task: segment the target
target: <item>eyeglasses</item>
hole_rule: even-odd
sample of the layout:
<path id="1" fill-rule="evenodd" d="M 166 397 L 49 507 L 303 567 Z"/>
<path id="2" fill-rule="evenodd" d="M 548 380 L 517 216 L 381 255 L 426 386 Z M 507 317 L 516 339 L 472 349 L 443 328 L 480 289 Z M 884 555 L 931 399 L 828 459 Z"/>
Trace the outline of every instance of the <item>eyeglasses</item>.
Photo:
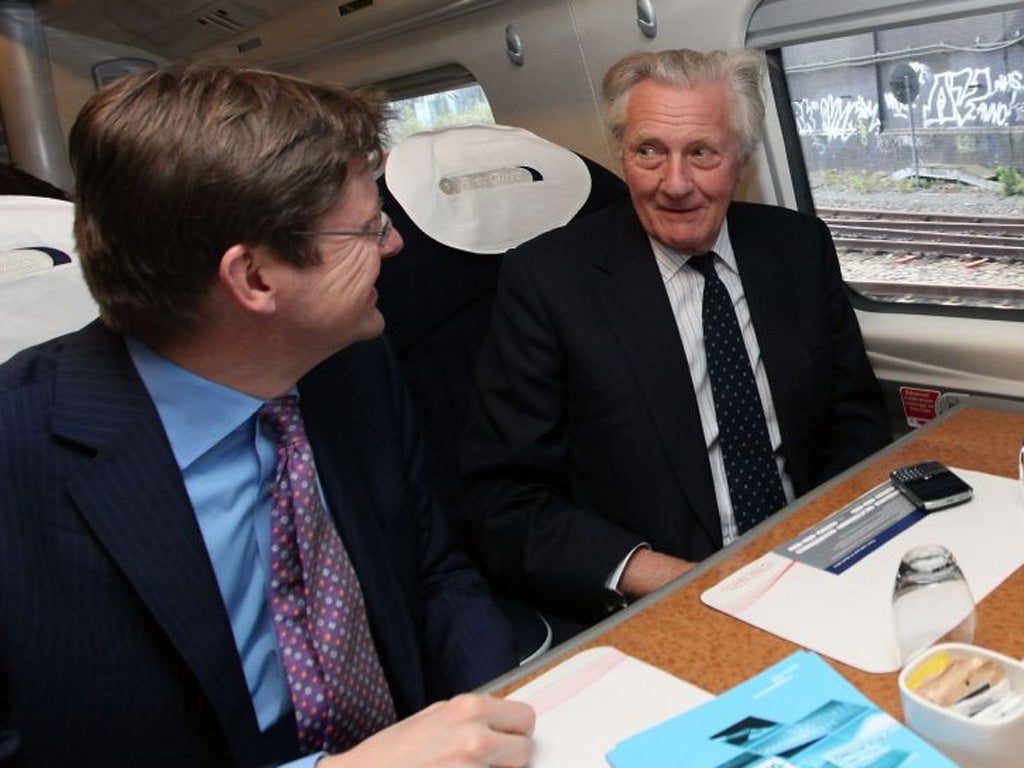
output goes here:
<path id="1" fill-rule="evenodd" d="M 378 247 L 383 248 L 389 237 L 393 227 L 390 218 L 386 212 L 382 210 L 379 214 L 380 225 L 380 229 L 342 230 L 315 230 L 298 232 L 297 234 L 303 235 L 322 236 L 355 236 L 376 238 Z"/>

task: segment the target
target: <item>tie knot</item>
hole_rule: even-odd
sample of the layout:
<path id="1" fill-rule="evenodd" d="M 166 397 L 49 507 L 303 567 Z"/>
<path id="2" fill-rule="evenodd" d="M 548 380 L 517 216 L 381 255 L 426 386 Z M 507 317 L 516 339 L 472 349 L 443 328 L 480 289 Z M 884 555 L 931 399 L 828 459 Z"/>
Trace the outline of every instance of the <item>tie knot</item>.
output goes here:
<path id="1" fill-rule="evenodd" d="M 699 272 L 706 278 L 717 276 L 715 271 L 714 264 L 715 253 L 712 251 L 703 254 L 691 256 L 687 262 L 687 264 Z"/>
<path id="2" fill-rule="evenodd" d="M 270 427 L 274 433 L 279 443 L 291 443 L 301 439 L 304 434 L 304 430 L 296 396 L 290 395 L 266 401 L 257 411 L 257 417 Z"/>

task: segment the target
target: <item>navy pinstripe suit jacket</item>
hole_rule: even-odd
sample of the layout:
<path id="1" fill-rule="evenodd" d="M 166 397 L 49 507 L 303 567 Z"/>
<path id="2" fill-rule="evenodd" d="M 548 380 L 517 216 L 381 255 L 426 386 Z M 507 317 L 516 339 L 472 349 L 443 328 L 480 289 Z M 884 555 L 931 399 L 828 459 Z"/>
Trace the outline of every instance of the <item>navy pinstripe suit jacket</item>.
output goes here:
<path id="1" fill-rule="evenodd" d="M 79 332 L 24 352 L 0 368 L 0 684 L 0 765 L 264 765 L 295 756 L 293 727 L 287 722 L 274 739 L 259 733 L 226 611 L 187 494 L 157 414 L 127 355 L 123 340 L 96 322 Z M 320 365 L 300 382 L 301 404 L 326 496 L 363 586 L 372 630 L 401 717 L 431 700 L 476 687 L 515 663 L 505 620 L 490 601 L 483 581 L 451 546 L 443 518 L 423 487 L 420 440 L 389 350 L 382 340 L 357 344 Z"/>

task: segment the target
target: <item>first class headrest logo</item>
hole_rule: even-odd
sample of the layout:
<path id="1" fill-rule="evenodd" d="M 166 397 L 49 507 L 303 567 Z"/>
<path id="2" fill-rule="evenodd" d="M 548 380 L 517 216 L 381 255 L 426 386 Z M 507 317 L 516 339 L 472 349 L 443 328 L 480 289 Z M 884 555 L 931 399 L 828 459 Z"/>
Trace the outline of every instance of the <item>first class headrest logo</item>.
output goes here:
<path id="1" fill-rule="evenodd" d="M 448 195 L 456 195 L 484 189 L 489 189 L 527 184 L 543 180 L 543 175 L 535 169 L 525 166 L 501 167 L 484 171 L 459 175 L 447 175 L 441 178 L 438 184 L 440 191 Z"/>

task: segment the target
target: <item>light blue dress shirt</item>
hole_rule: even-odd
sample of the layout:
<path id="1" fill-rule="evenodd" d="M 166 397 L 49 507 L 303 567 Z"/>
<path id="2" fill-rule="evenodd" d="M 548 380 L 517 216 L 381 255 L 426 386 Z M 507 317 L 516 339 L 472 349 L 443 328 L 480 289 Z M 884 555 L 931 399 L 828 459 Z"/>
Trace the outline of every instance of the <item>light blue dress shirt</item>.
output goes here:
<path id="1" fill-rule="evenodd" d="M 258 424 L 255 414 L 263 401 L 195 375 L 165 359 L 137 340 L 127 339 L 129 353 L 157 409 L 190 498 L 227 611 L 259 726 L 264 731 L 292 708 L 286 675 L 278 654 L 278 647 L 270 616 L 269 603 L 271 484 L 276 467 L 275 440 L 267 429 Z M 298 768 L 313 765 L 323 754 L 317 754 L 286 764 Z"/>

